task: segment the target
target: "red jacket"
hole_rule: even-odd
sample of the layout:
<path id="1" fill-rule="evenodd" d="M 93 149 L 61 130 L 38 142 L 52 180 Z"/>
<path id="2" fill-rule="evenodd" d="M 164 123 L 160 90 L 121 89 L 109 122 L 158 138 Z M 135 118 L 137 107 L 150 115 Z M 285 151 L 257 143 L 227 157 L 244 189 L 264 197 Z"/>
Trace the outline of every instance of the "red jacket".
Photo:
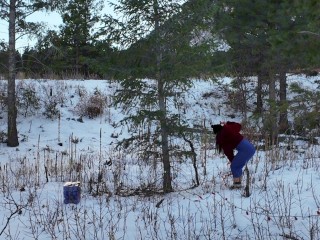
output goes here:
<path id="1" fill-rule="evenodd" d="M 234 156 L 234 150 L 242 140 L 243 136 L 239 133 L 241 129 L 241 124 L 233 122 L 227 122 L 216 136 L 216 142 L 219 147 L 219 150 L 223 150 L 225 155 L 226 155 L 230 162 L 233 160 Z"/>

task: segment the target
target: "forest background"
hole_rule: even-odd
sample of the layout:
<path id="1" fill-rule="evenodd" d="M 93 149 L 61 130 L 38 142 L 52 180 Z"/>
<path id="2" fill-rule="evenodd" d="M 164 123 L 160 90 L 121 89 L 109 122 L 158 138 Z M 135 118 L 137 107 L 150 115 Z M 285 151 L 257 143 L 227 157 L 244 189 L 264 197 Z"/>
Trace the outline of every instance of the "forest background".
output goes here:
<path id="1" fill-rule="evenodd" d="M 119 0 L 110 6 L 114 11 L 113 15 L 103 14 L 102 10 L 107 2 L 96 0 L 0 0 L 0 18 L 8 23 L 8 41 L 1 41 L 0 58 L 0 93 L 1 119 L 7 126 L 6 131 L 0 131 L 1 150 L 7 159 L 1 159 L 2 223 L 0 235 L 17 240 L 11 231 L 21 231 L 17 227 L 21 222 L 24 227 L 22 231 L 37 236 L 68 239 L 79 239 L 86 234 L 94 239 L 106 239 L 105 234 L 109 233 L 109 239 L 130 238 L 133 232 L 138 239 L 148 236 L 153 239 L 210 238 L 217 235 L 229 240 L 229 236 L 260 239 L 282 237 L 293 239 L 316 239 L 320 237 L 319 216 L 320 208 L 317 184 L 319 177 L 319 79 L 319 52 L 320 2 L 295 0 L 268 1 L 236 0 L 184 0 Z M 257 152 L 244 177 L 245 185 L 244 193 L 229 191 L 228 184 L 229 168 L 215 150 L 209 123 L 231 119 L 242 122 L 244 135 L 257 145 Z M 61 204 L 62 183 L 81 180 L 82 198 L 80 205 Z M 56 29 L 48 29 L 43 22 L 28 22 L 28 15 L 40 11 L 61 14 L 62 24 Z M 36 43 L 18 51 L 16 47 L 20 38 L 29 36 Z M 68 132 L 79 126 L 81 138 Z M 102 145 L 107 138 L 112 147 L 104 149 Z M 49 142 L 40 140 L 40 135 L 50 137 Z M 175 200 L 181 208 L 170 208 Z M 87 154 L 79 151 L 80 144 Z M 90 139 L 90 130 L 96 130 Z M 301 73 L 314 78 L 301 77 Z M 53 205 L 49 196 L 54 195 Z M 303 150 L 297 142 L 302 141 Z M 20 128 L 17 132 L 17 117 Z M 41 195 L 46 189 L 50 193 Z M 141 225 L 135 221 L 141 219 Z"/>
<path id="2" fill-rule="evenodd" d="M 180 120 L 179 116 L 168 112 L 168 99 L 186 90 L 195 78 L 210 79 L 220 76 L 229 76 L 234 79 L 233 84 L 237 90 L 230 97 L 243 114 L 243 124 L 248 128 L 256 129 L 273 144 L 277 142 L 278 133 L 294 132 L 305 135 L 310 131 L 317 128 L 320 117 L 317 102 L 318 96 L 310 96 L 316 103 L 301 116 L 288 116 L 289 103 L 287 99 L 287 75 L 293 73 L 304 73 L 317 76 L 319 64 L 319 1 L 272 1 L 226 0 L 218 1 L 200 0 L 178 1 L 159 0 L 145 1 L 137 0 L 133 1 L 123 0 L 111 4 L 115 14 L 100 14 L 106 2 L 98 0 L 25 1 L 19 0 L 1 1 L 1 18 L 9 23 L 9 42 L 1 42 L 0 57 L 0 68 L 2 79 L 8 79 L 7 93 L 2 94 L 8 105 L 8 122 L 7 145 L 13 147 L 19 145 L 16 123 L 17 118 L 15 84 L 16 75 L 20 78 L 47 79 L 64 79 L 68 78 L 85 79 L 110 79 L 118 81 L 122 87 L 114 96 L 113 105 L 122 105 L 129 116 L 123 120 L 134 125 L 146 121 L 158 121 L 160 127 L 155 131 L 160 135 L 161 154 L 164 167 L 164 178 L 163 191 L 168 192 L 172 191 L 170 180 L 170 153 L 169 138 L 174 135 L 185 139 L 185 131 L 188 127 Z M 62 22 L 58 30 L 46 29 L 43 23 L 27 22 L 27 16 L 38 11 L 55 11 L 61 14 Z M 16 52 L 16 40 L 23 35 L 37 37 L 36 45 Z M 250 76 L 257 76 L 255 95 L 248 97 L 245 93 L 245 84 Z M 142 79 L 152 79 L 156 80 L 155 89 L 146 90 L 146 86 Z M 144 99 L 143 108 L 132 114 L 136 99 Z M 255 98 L 255 109 L 249 113 L 246 102 Z M 303 90 L 298 86 L 294 86 L 298 92 Z M 131 138 L 129 142 L 135 142 L 138 138 Z M 149 107 L 156 106 L 155 110 Z"/>

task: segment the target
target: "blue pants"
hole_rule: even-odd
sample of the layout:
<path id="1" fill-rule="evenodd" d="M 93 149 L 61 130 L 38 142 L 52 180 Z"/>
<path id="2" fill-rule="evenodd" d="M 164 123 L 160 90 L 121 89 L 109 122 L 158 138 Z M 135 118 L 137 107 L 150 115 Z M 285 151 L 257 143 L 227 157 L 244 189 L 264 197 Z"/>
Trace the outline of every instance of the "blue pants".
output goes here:
<path id="1" fill-rule="evenodd" d="M 231 163 L 231 171 L 234 178 L 236 178 L 241 177 L 243 172 L 243 168 L 247 162 L 251 159 L 255 152 L 256 151 L 254 146 L 246 139 L 243 139 L 238 145 L 236 148 L 237 152 L 238 151 Z"/>

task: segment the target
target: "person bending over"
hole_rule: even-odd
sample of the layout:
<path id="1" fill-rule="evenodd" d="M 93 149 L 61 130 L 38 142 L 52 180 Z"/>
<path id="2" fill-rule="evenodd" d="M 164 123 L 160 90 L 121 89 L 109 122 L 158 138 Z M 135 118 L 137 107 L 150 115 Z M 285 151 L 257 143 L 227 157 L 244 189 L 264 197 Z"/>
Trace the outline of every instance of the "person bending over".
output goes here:
<path id="1" fill-rule="evenodd" d="M 230 165 L 231 170 L 233 177 L 233 188 L 241 188 L 241 183 L 243 171 L 243 168 L 246 164 L 253 156 L 256 150 L 254 146 L 245 138 L 240 133 L 241 128 L 241 124 L 235 122 L 227 121 L 229 122 L 219 124 L 211 125 L 213 129 L 214 134 L 216 134 L 216 142 L 219 152 L 222 150 L 229 160 L 231 164 Z M 235 148 L 237 151 L 236 155 L 234 155 Z"/>

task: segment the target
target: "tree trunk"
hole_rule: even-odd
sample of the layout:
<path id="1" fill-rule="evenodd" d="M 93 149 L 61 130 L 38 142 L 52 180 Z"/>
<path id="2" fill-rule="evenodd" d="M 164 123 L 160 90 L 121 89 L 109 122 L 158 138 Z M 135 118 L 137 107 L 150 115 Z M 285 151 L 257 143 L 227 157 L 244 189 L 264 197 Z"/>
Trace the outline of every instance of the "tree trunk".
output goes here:
<path id="1" fill-rule="evenodd" d="M 171 173 L 170 158 L 169 154 L 168 137 L 168 130 L 166 118 L 166 107 L 165 98 L 163 93 L 163 89 L 164 85 L 162 79 L 158 80 L 158 97 L 160 113 L 161 138 L 162 153 L 163 169 L 164 167 L 163 178 L 163 189 L 165 193 L 171 192 L 173 191 L 171 181 Z"/>
<path id="2" fill-rule="evenodd" d="M 15 57 L 16 53 L 15 46 L 15 29 L 16 13 L 16 9 L 15 5 L 17 0 L 10 0 L 9 27 L 9 70 L 8 87 L 7 91 L 8 99 L 8 136 L 7 145 L 11 147 L 15 147 L 19 145 L 16 122 L 17 114 L 16 104 L 15 87 L 15 82 L 16 62 Z"/>
<path id="3" fill-rule="evenodd" d="M 271 70 L 271 72 L 269 75 L 269 109 L 270 115 L 268 121 L 269 122 L 270 140 L 271 144 L 275 144 L 276 142 L 277 137 L 278 133 L 277 122 L 277 115 L 276 92 L 276 80 L 275 75 Z"/>
<path id="4" fill-rule="evenodd" d="M 256 108 L 255 112 L 259 114 L 262 114 L 263 107 L 262 94 L 262 83 L 264 80 L 264 74 L 263 76 L 260 72 L 258 75 L 257 84 L 256 95 L 257 93 L 257 101 Z"/>
<path id="5" fill-rule="evenodd" d="M 280 99 L 280 107 L 279 126 L 279 132 L 281 133 L 285 133 L 288 129 L 288 122 L 287 103 L 287 80 L 286 73 L 283 71 L 281 71 L 280 76 L 280 93 L 279 91 Z"/>
<path id="6" fill-rule="evenodd" d="M 169 151 L 168 136 L 167 116 L 165 96 L 164 81 L 162 78 L 161 70 L 162 52 L 160 43 L 159 38 L 160 40 L 159 28 L 160 24 L 159 23 L 158 1 L 154 0 L 153 2 L 155 21 L 154 19 L 155 27 L 155 34 L 157 35 L 156 48 L 155 46 L 156 52 L 156 63 L 157 67 L 156 74 L 156 79 L 158 83 L 158 101 L 160 113 L 160 118 L 159 118 L 161 130 L 161 145 L 162 151 L 163 173 L 163 191 L 166 193 L 173 191 L 171 177 L 171 171 Z"/>

